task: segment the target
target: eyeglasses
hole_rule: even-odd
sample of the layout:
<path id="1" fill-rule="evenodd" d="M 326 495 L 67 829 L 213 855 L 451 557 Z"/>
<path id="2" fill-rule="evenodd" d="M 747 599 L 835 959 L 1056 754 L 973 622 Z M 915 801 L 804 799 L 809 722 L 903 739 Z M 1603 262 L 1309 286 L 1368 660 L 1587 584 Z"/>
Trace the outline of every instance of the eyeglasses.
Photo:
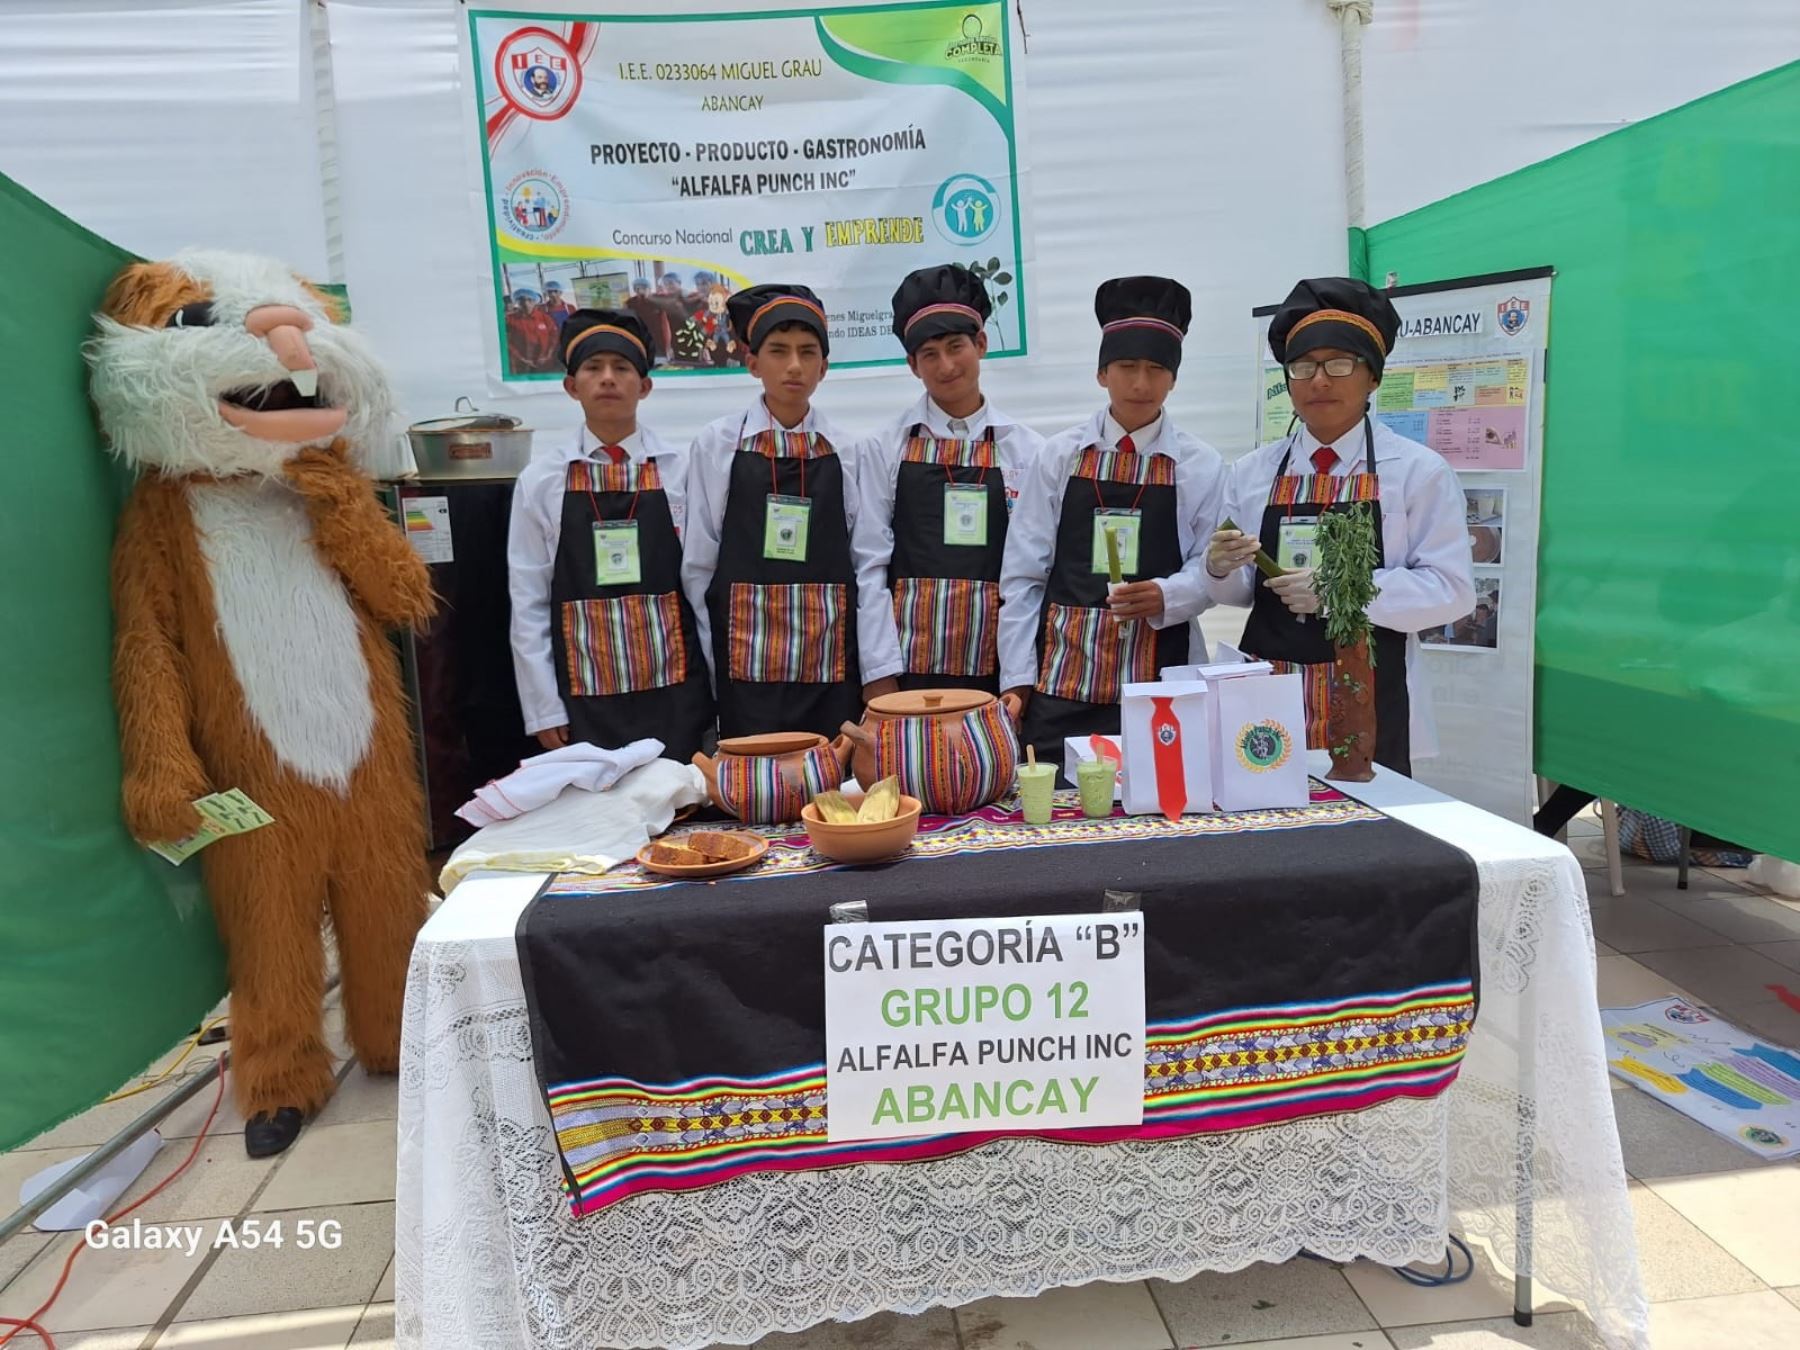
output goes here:
<path id="1" fill-rule="evenodd" d="M 1364 357 L 1335 357 L 1322 362 L 1311 359 L 1297 359 L 1288 363 L 1285 368 L 1287 374 L 1291 379 L 1303 381 L 1312 379 L 1322 366 L 1328 377 L 1338 380 L 1351 375 L 1358 365 L 1365 364 Z"/>

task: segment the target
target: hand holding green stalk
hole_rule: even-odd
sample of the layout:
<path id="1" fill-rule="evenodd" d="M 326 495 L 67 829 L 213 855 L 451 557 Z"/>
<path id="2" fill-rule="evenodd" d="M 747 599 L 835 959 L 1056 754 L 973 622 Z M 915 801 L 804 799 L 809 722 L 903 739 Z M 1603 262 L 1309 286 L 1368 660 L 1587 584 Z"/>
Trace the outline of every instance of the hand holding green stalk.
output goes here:
<path id="1" fill-rule="evenodd" d="M 1255 565 L 1264 576 L 1273 578 L 1283 575 L 1283 570 L 1267 552 L 1259 547 L 1254 558 Z M 1231 518 L 1227 517 L 1220 522 L 1220 529 L 1242 532 L 1240 528 Z"/>

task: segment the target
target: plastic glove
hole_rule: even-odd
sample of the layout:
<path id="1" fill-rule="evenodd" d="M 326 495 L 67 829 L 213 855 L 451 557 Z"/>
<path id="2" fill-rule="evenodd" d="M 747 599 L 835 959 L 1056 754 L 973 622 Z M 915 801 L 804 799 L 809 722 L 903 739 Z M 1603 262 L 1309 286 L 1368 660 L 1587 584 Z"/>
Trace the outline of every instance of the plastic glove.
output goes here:
<path id="1" fill-rule="evenodd" d="M 1315 588 L 1313 569 L 1299 569 L 1283 573 L 1280 577 L 1266 578 L 1263 584 L 1274 592 L 1279 600 L 1295 615 L 1309 615 L 1319 612 L 1321 605 Z"/>

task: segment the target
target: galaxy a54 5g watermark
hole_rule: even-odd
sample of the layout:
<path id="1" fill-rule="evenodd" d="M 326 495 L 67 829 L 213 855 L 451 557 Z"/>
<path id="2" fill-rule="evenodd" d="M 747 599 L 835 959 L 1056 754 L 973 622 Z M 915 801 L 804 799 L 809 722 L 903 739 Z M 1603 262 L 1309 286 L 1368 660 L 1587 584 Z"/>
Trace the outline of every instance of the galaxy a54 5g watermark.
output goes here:
<path id="1" fill-rule="evenodd" d="M 296 1218 L 289 1220 L 277 1215 L 150 1225 L 134 1218 L 127 1224 L 110 1224 L 104 1220 L 91 1221 L 84 1229 L 84 1241 L 88 1247 L 135 1250 L 177 1250 L 193 1258 L 203 1250 L 293 1249 L 298 1251 L 336 1250 L 344 1244 L 342 1225 L 337 1219 Z"/>

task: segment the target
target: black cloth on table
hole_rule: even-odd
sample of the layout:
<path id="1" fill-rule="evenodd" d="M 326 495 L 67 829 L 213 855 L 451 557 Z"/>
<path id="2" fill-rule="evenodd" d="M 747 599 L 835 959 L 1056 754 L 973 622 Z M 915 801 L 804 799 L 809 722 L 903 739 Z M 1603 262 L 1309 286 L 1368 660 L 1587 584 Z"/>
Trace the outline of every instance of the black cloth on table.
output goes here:
<path id="1" fill-rule="evenodd" d="M 614 1075 L 656 1086 L 708 1075 L 753 1077 L 821 1063 L 825 1054 L 823 932 L 833 903 L 864 900 L 870 922 L 1100 912 L 1107 890 L 1137 893 L 1146 928 L 1146 1014 L 1151 1024 L 1239 1007 L 1329 1000 L 1476 978 L 1477 871 L 1463 851 L 1390 818 L 1315 827 L 1009 850 L 995 849 L 867 867 L 573 896 L 539 895 L 520 916 L 517 937 L 540 1087 Z"/>

